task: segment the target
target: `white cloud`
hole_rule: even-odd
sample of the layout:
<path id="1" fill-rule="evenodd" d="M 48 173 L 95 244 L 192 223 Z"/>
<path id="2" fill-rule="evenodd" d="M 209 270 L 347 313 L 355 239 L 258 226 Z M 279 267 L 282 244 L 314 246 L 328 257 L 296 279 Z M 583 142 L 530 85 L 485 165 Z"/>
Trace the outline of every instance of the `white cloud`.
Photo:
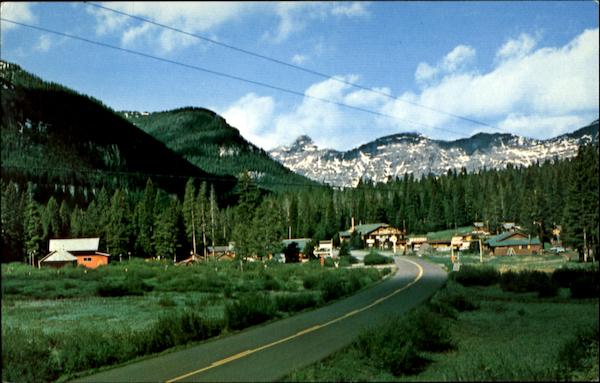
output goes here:
<path id="1" fill-rule="evenodd" d="M 249 11 L 253 9 L 248 3 L 240 2 L 111 2 L 103 4 L 107 7 L 192 33 L 199 33 L 214 30 L 226 23 L 237 19 Z M 176 48 L 182 48 L 201 41 L 177 32 L 138 22 L 126 16 L 102 9 L 94 9 L 89 12 L 96 16 L 96 31 L 99 35 L 117 32 L 122 34 L 121 40 L 124 45 L 133 45 L 141 39 L 151 43 L 157 41 L 161 51 L 168 52 Z"/>
<path id="2" fill-rule="evenodd" d="M 475 56 L 475 49 L 471 47 L 463 45 L 458 45 L 460 46 L 455 47 L 452 51 L 445 56 L 442 62 L 442 65 L 445 71 L 449 73 L 453 72 L 473 60 Z"/>
<path id="3" fill-rule="evenodd" d="M 349 17 L 365 16 L 369 14 L 366 8 L 365 3 L 361 2 L 353 2 L 349 4 L 335 4 L 331 12 L 334 15 L 341 15 Z"/>
<path id="4" fill-rule="evenodd" d="M 415 72 L 415 80 L 420 84 L 432 81 L 438 78 L 438 75 L 449 74 L 461 71 L 467 68 L 468 65 L 472 63 L 476 55 L 475 49 L 469 46 L 463 45 L 458 45 L 438 62 L 434 67 L 424 62 L 419 63 Z"/>
<path id="5" fill-rule="evenodd" d="M 582 127 L 591 121 L 589 117 L 574 115 L 548 116 L 544 115 L 531 115 L 513 114 L 511 113 L 502 121 L 498 125 L 503 131 L 510 132 L 514 134 L 529 137 L 543 138 L 544 139 L 555 137 L 573 130 L 573 127 Z"/>
<path id="6" fill-rule="evenodd" d="M 301 54 L 296 54 L 292 57 L 291 61 L 296 64 L 300 65 L 304 63 L 308 60 L 308 56 Z"/>
<path id="7" fill-rule="evenodd" d="M 229 106 L 222 114 L 222 115 L 230 125 L 238 129 L 244 138 L 257 145 L 263 147 L 271 147 L 273 143 L 272 133 L 267 130 L 272 120 L 275 105 L 274 100 L 270 97 L 260 97 L 253 93 L 249 93 Z"/>
<path id="8" fill-rule="evenodd" d="M 39 38 L 38 43 L 34 46 L 34 50 L 41 52 L 48 52 L 53 45 L 54 45 L 53 41 L 50 37 L 50 36 L 46 34 L 42 34 Z"/>
<path id="9" fill-rule="evenodd" d="M 395 99 L 363 90 L 358 90 L 345 83 L 330 79 L 311 84 L 305 91 L 305 97 L 289 110 L 276 110 L 272 99 L 250 94 L 236 102 L 227 110 L 228 121 L 241 130 L 245 137 L 266 149 L 289 143 L 302 134 L 310 135 L 319 146 L 340 149 L 348 149 L 386 134 L 415 130 L 434 138 L 453 140 L 472 132 L 490 130 L 413 104 L 419 104 L 435 109 L 489 123 L 503 131 L 536 138 L 550 138 L 582 126 L 597 118 L 599 105 L 598 29 L 584 31 L 565 46 L 534 49 L 508 60 L 497 61 L 489 71 L 481 73 L 476 71 L 460 71 L 473 57 L 474 50 L 466 49 L 454 50 L 440 59 L 438 65 L 437 81 L 415 92 L 404 92 Z M 393 116 L 397 119 L 363 113 L 337 105 L 320 101 L 313 98 L 325 99 Z M 358 75 L 339 76 L 342 81 L 358 83 Z M 375 90 L 390 95 L 390 89 L 382 87 Z M 446 72 L 449 67 L 456 68 L 456 72 Z M 452 131 L 465 133 L 456 135 Z"/>
<path id="10" fill-rule="evenodd" d="M 37 17 L 33 13 L 31 9 L 32 3 L 28 2 L 2 2 L 0 5 L 0 9 L 2 17 L 6 19 L 12 20 L 17 22 L 28 23 L 32 23 L 37 21 Z M 17 25 L 7 22 L 1 22 L 2 33 L 6 32 L 16 27 Z"/>
<path id="11" fill-rule="evenodd" d="M 280 43 L 284 41 L 292 34 L 304 30 L 309 23 L 315 20 L 325 20 L 330 16 L 354 18 L 368 16 L 369 13 L 366 7 L 367 3 L 359 2 L 346 3 L 324 2 L 307 2 L 299 1 L 285 2 L 277 2 L 274 9 L 275 13 L 279 20 L 276 30 L 266 32 L 262 37 L 274 43 Z"/>
<path id="12" fill-rule="evenodd" d="M 498 50 L 496 54 L 496 58 L 503 60 L 514 58 L 520 58 L 530 53 L 537 43 L 536 39 L 529 35 L 523 32 L 517 39 L 510 39 Z"/>
<path id="13" fill-rule="evenodd" d="M 507 119 L 502 124 L 507 127 L 516 127 L 516 121 L 525 121 L 514 116 L 535 116 L 535 122 L 530 131 L 533 137 L 544 135 L 546 131 L 540 121 L 551 121 L 556 124 L 558 130 L 564 129 L 565 121 L 576 121 L 575 117 L 594 110 L 597 115 L 599 101 L 598 56 L 598 28 L 585 31 L 563 47 L 547 47 L 534 50 L 527 38 L 520 38 L 521 44 L 505 44 L 499 51 L 506 57 L 511 53 L 511 60 L 500 60 L 488 73 L 446 73 L 437 83 L 424 86 L 419 94 L 406 94 L 402 96 L 414 102 L 451 113 L 493 123 Z M 384 108 L 387 112 L 400 116 L 438 126 L 459 121 L 443 114 L 434 113 L 405 103 L 395 101 L 390 103 Z M 505 117 L 512 114 L 511 119 Z"/>

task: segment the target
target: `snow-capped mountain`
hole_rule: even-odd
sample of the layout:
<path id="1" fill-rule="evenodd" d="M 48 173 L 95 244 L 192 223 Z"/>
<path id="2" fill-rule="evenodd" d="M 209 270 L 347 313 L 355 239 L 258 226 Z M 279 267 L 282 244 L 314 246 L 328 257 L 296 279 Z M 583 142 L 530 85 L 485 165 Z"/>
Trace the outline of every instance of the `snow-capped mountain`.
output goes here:
<path id="1" fill-rule="evenodd" d="M 271 156 L 290 169 L 309 178 L 335 186 L 347 187 L 356 185 L 360 179 L 376 182 L 385 182 L 396 177 L 402 177 L 407 173 L 419 177 L 430 173 L 442 174 L 451 169 L 459 170 L 464 167 L 469 172 L 484 168 L 505 168 L 509 163 L 518 166 L 528 166 L 538 161 L 542 162 L 556 157 L 561 159 L 575 156 L 579 145 L 591 142 L 598 142 L 598 119 L 589 125 L 574 132 L 546 140 L 539 140 L 521 137 L 509 134 L 492 134 L 480 133 L 468 138 L 451 141 L 433 140 L 415 133 L 404 133 L 383 137 L 346 152 L 318 148 L 309 136 L 300 136 L 292 145 L 275 148 L 269 152 Z"/>

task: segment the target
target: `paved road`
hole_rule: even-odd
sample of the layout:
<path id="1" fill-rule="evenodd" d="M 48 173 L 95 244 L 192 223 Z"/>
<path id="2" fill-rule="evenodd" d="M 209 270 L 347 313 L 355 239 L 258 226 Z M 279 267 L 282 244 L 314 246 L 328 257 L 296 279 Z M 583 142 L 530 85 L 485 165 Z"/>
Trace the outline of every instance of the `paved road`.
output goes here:
<path id="1" fill-rule="evenodd" d="M 276 381 L 294 370 L 313 363 L 350 344 L 363 329 L 380 323 L 388 316 L 405 312 L 429 297 L 442 286 L 447 274 L 438 266 L 416 258 L 397 257 L 398 272 L 387 280 L 355 295 L 318 309 L 264 325 L 251 328 L 230 336 L 205 342 L 197 346 L 119 367 L 77 380 L 79 382 L 146 382 L 165 381 L 169 382 L 222 381 Z"/>

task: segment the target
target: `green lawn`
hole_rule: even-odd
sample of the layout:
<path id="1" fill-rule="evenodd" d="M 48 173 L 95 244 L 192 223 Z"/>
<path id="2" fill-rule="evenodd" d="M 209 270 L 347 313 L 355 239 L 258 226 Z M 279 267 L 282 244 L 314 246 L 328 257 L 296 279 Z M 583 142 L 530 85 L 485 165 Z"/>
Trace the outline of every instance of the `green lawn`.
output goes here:
<path id="1" fill-rule="evenodd" d="M 428 316 L 432 321 L 439 317 L 447 327 L 455 344 L 455 348 L 442 352 L 419 352 L 426 361 L 424 368 L 419 372 L 393 375 L 378 357 L 366 353 L 358 341 L 322 361 L 297 371 L 286 377 L 285 381 L 527 381 L 570 380 L 581 381 L 598 380 L 598 320 L 599 300 L 595 298 L 580 299 L 572 298 L 568 288 L 560 288 L 557 295 L 549 298 L 539 298 L 536 292 L 522 293 L 503 291 L 499 285 L 464 287 L 450 279 L 444 288 L 431 299 L 439 306 L 428 304 L 420 308 L 435 307 Z M 485 263 L 501 269 L 521 270 L 537 268 L 545 271 L 565 266 L 567 262 L 556 256 L 543 257 L 509 257 L 501 259 L 487 259 Z M 475 310 L 457 309 L 454 315 L 444 315 L 445 310 L 457 303 L 465 301 L 475 304 Z M 449 256 L 433 256 L 427 258 L 446 266 L 450 265 Z M 478 257 L 463 257 L 466 264 L 479 264 Z M 379 347 L 387 347 L 385 338 Z M 574 263 L 567 266 L 586 267 Z M 461 298 L 453 301 L 448 297 Z M 401 358 L 405 354 L 399 353 L 397 357 Z M 422 331 L 422 326 L 414 330 Z M 582 339 L 587 339 L 582 346 Z"/>
<path id="2" fill-rule="evenodd" d="M 353 293 L 379 280 L 390 271 L 373 268 L 322 268 L 317 261 L 304 264 L 246 263 L 241 271 L 238 262 L 211 262 L 177 267 L 159 262 L 147 262 L 136 260 L 90 270 L 80 268 L 38 269 L 22 264 L 2 264 L 2 381 L 52 381 L 76 372 L 122 362 L 182 344 L 203 340 L 227 331 L 233 331 L 268 320 L 285 317 Z"/>

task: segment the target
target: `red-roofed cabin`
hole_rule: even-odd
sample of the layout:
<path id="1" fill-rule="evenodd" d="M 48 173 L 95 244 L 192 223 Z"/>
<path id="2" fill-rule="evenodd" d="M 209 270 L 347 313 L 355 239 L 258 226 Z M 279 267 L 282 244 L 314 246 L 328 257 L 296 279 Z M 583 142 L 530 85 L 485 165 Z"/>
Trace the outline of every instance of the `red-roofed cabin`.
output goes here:
<path id="1" fill-rule="evenodd" d="M 65 251 L 77 258 L 77 264 L 82 265 L 88 268 L 96 268 L 99 266 L 108 264 L 110 255 L 106 253 L 99 252 L 99 238 L 78 238 L 74 239 L 51 239 L 49 245 L 49 252 Z"/>

